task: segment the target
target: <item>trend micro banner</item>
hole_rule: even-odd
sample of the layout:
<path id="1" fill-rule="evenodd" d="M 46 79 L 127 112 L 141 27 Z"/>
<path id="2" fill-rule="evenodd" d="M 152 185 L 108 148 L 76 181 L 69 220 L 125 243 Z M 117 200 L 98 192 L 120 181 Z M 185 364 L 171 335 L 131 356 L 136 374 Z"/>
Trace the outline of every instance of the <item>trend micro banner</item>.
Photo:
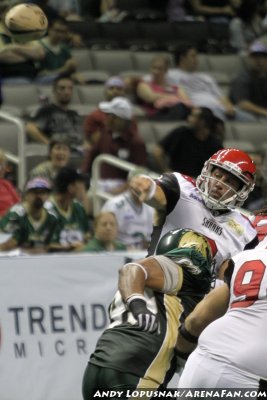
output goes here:
<path id="1" fill-rule="evenodd" d="M 82 376 L 90 354 L 94 349 L 96 341 L 108 322 L 107 307 L 115 292 L 117 285 L 118 268 L 125 262 L 125 255 L 89 255 L 47 256 L 0 258 L 0 400 L 16 400 L 20 399 L 35 400 L 82 400 L 81 389 Z M 136 253 L 133 258 L 138 258 Z"/>

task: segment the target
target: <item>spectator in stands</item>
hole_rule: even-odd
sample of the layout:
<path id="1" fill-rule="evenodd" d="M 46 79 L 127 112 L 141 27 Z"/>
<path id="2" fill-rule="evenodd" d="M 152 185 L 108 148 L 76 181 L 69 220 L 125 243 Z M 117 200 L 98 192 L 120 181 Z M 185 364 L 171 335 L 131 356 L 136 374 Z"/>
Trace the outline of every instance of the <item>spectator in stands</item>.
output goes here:
<path id="1" fill-rule="evenodd" d="M 235 110 L 231 102 L 227 97 L 223 95 L 218 85 L 212 77 L 206 73 L 197 72 L 198 64 L 198 52 L 195 46 L 190 43 L 182 43 L 176 50 L 174 54 L 175 68 L 169 69 L 167 77 L 168 82 L 173 85 L 180 86 L 184 89 L 193 106 L 196 107 L 207 107 L 211 109 L 216 116 L 225 117 L 234 118 L 235 114 Z"/>
<path id="2" fill-rule="evenodd" d="M 186 1 L 184 0 L 168 0 L 166 8 L 167 17 L 169 22 L 175 22 L 185 20 L 187 15 L 186 5 Z"/>
<path id="3" fill-rule="evenodd" d="M 83 83 L 86 81 L 76 72 L 77 68 L 77 62 L 71 54 L 71 49 L 67 42 L 69 38 L 69 29 L 64 19 L 59 19 L 57 20 L 53 20 L 50 25 L 48 31 L 48 35 L 41 39 L 38 43 L 39 51 L 43 51 L 43 57 L 39 62 L 39 71 L 36 79 L 37 83 L 46 84 L 50 84 L 58 77 L 63 74 L 67 74 L 71 76 L 74 81 L 79 83 Z"/>
<path id="4" fill-rule="evenodd" d="M 239 6 L 236 11 L 236 16 L 230 21 L 229 28 L 230 37 L 229 40 L 231 46 L 238 51 L 243 52 L 248 50 L 249 45 L 263 33 L 263 29 L 262 18 L 258 12 L 259 6 L 259 2 L 254 0 L 242 0 Z"/>
<path id="5" fill-rule="evenodd" d="M 94 223 L 94 235 L 92 239 L 81 249 L 81 251 L 96 252 L 107 251 L 111 251 L 126 250 L 127 249 L 125 245 L 117 240 L 118 231 L 118 227 L 116 217 L 114 213 L 106 211 L 107 212 L 102 212 L 98 214 L 95 218 Z"/>
<path id="6" fill-rule="evenodd" d="M 140 201 L 138 197 L 130 188 L 128 190 L 118 195 L 113 197 L 106 201 L 102 208 L 102 211 L 107 211 L 115 213 L 118 225 L 118 240 L 127 246 L 127 249 L 147 249 L 149 244 L 153 227 L 153 209 Z M 139 168 L 129 173 L 128 180 L 130 180 L 135 174 L 146 173 L 144 169 Z"/>
<path id="7" fill-rule="evenodd" d="M 66 138 L 62 135 L 55 134 L 49 143 L 49 156 L 48 154 L 49 159 L 39 164 L 30 171 L 30 177 L 32 178 L 36 176 L 41 176 L 48 180 L 52 183 L 59 170 L 69 164 L 70 160 L 70 155 L 71 151 L 70 144 Z"/>
<path id="8" fill-rule="evenodd" d="M 34 116 L 30 118 L 26 125 L 26 132 L 29 137 L 35 141 L 46 144 L 48 144 L 54 134 L 62 134 L 66 140 L 70 142 L 72 159 L 76 159 L 79 164 L 83 150 L 82 124 L 78 113 L 69 107 L 73 94 L 73 82 L 71 78 L 67 76 L 60 76 L 53 82 L 53 102 L 38 108 Z"/>
<path id="9" fill-rule="evenodd" d="M 178 127 L 173 130 L 154 147 L 153 155 L 160 172 L 176 171 L 195 178 L 200 174 L 206 160 L 210 158 L 214 153 L 223 148 L 223 144 L 214 134 L 216 127 L 217 120 L 210 109 L 203 107 L 199 108 L 194 108 L 191 112 L 188 118 L 188 125 Z"/>
<path id="10" fill-rule="evenodd" d="M 256 121 L 260 118 L 266 121 L 267 113 L 267 45 L 263 39 L 261 40 L 257 40 L 251 44 L 249 51 L 249 66 L 246 70 L 241 72 L 232 82 L 230 90 L 230 95 L 232 100 L 239 108 L 247 113 L 250 117 L 251 121 Z"/>
<path id="11" fill-rule="evenodd" d="M 105 128 L 105 126 L 107 119 L 107 114 L 103 112 L 100 108 L 98 108 L 91 112 L 84 120 L 83 126 L 85 145 L 88 150 L 91 146 L 98 141 L 100 137 L 102 132 Z M 112 76 L 105 81 L 104 97 L 106 101 L 110 101 L 114 98 L 120 96 L 125 96 L 125 86 L 124 82 L 121 78 L 116 76 Z"/>
<path id="12" fill-rule="evenodd" d="M 49 196 L 51 188 L 50 182 L 40 177 L 37 177 L 27 182 L 23 202 L 15 205 L 3 216 L 0 222 L 0 227 L 2 231 L 11 235 L 9 239 L 3 243 L 0 244 L 0 251 L 8 251 L 16 248 L 20 248 L 31 253 L 40 253 L 47 252 L 52 244 L 57 228 L 58 221 L 55 215 L 51 212 L 44 208 L 44 204 Z"/>
<path id="13" fill-rule="evenodd" d="M 5 178 L 6 175 L 7 163 L 6 155 L 2 149 L 0 149 L 0 216 L 3 216 L 13 205 L 18 203 L 19 201 L 20 203 L 20 197 L 15 188 L 10 181 Z"/>
<path id="14" fill-rule="evenodd" d="M 85 191 L 85 179 L 83 175 L 78 173 L 74 168 L 66 166 L 60 169 L 54 180 L 54 193 L 46 203 L 45 207 L 56 215 L 58 219 L 58 229 L 57 244 L 53 245 L 52 251 L 67 251 L 78 250 L 83 247 L 89 238 L 90 238 L 88 217 L 85 209 L 81 203 L 77 200 Z"/>
<path id="15" fill-rule="evenodd" d="M 237 6 L 240 2 L 240 0 L 189 0 L 190 6 L 192 7 L 193 11 L 196 16 L 202 16 L 206 19 L 212 22 L 221 23 L 228 23 L 235 14 L 235 10 Z"/>
<path id="16" fill-rule="evenodd" d="M 190 102 L 185 91 L 181 89 L 178 85 L 169 83 L 167 77 L 170 61 L 169 57 L 165 55 L 157 55 L 152 59 L 150 69 L 150 75 L 145 77 L 137 85 L 136 94 L 148 117 L 152 118 L 152 119 L 161 121 L 166 120 L 180 120 L 185 119 L 189 112 Z"/>
<path id="17" fill-rule="evenodd" d="M 100 11 L 101 15 L 98 19 L 99 22 L 120 22 L 127 16 L 127 12 L 122 10 L 121 10 L 117 7 L 116 0 L 101 0 L 100 3 Z"/>
<path id="18" fill-rule="evenodd" d="M 83 165 L 83 171 L 91 174 L 92 163 L 99 154 L 109 154 L 140 166 L 146 166 L 146 149 L 144 141 L 138 134 L 137 125 L 133 123 L 133 109 L 131 103 L 125 97 L 116 97 L 109 102 L 101 102 L 99 105 L 100 110 L 107 114 L 106 126 L 101 135 L 101 140 L 94 144 L 89 151 Z M 123 192 L 127 187 L 127 173 L 120 168 L 103 163 L 101 166 L 100 174 L 101 178 L 97 185 L 103 190 L 115 194 Z"/>
<path id="19" fill-rule="evenodd" d="M 243 208 L 250 211 L 254 211 L 262 208 L 266 202 L 267 198 L 267 189 L 266 180 L 264 179 L 263 172 L 264 153 L 259 151 L 249 152 L 249 155 L 253 161 L 256 167 L 256 179 L 254 188 L 243 205 Z"/>
<path id="20" fill-rule="evenodd" d="M 48 0 L 48 5 L 54 8 L 59 14 L 59 15 L 67 20 L 82 20 L 81 15 L 80 3 L 79 0 Z"/>

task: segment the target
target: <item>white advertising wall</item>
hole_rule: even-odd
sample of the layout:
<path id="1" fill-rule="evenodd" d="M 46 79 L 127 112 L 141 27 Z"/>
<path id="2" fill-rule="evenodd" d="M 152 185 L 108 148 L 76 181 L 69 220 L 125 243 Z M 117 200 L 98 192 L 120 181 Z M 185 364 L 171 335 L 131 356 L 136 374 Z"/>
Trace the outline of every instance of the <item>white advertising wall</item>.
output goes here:
<path id="1" fill-rule="evenodd" d="M 117 288 L 117 270 L 126 260 L 126 254 L 117 254 L 103 255 L 59 255 L 4 257 L 0 257 L 0 400 L 82 400 L 81 389 L 82 376 L 90 354 L 94 349 L 97 340 L 108 321 L 107 308 Z M 128 253 L 127 257 L 134 258 L 142 258 L 144 254 Z"/>

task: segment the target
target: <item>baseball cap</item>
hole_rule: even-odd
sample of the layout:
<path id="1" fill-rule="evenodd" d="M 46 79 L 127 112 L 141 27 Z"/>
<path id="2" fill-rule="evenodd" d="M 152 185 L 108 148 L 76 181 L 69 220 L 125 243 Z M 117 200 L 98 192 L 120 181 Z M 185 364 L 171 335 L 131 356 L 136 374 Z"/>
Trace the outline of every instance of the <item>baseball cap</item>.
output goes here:
<path id="1" fill-rule="evenodd" d="M 40 177 L 35 177 L 27 182 L 25 190 L 27 191 L 37 189 L 42 189 L 50 191 L 51 189 L 51 184 L 47 179 Z"/>
<path id="2" fill-rule="evenodd" d="M 113 77 L 108 78 L 106 82 L 105 81 L 105 86 L 108 87 L 118 87 L 123 88 L 125 87 L 125 83 L 124 82 L 120 77 L 116 76 L 111 76 Z"/>
<path id="3" fill-rule="evenodd" d="M 252 54 L 258 53 L 261 54 L 265 54 L 267 57 L 267 43 L 262 42 L 262 41 L 257 40 L 253 42 L 249 48 L 249 53 Z"/>
<path id="4" fill-rule="evenodd" d="M 109 102 L 100 102 L 99 107 L 102 112 L 109 114 L 113 114 L 123 119 L 130 120 L 132 119 L 133 115 L 133 111 L 132 106 L 128 99 L 127 99 L 123 97 L 116 97 Z"/>

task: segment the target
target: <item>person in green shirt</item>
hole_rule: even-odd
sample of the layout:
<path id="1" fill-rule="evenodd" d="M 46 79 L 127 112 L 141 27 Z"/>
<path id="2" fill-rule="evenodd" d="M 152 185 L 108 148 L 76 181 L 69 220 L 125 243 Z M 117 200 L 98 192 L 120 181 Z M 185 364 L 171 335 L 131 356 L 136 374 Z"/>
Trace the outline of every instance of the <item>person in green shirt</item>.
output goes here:
<path id="1" fill-rule="evenodd" d="M 45 207 L 55 213 L 58 219 L 57 244 L 53 244 L 53 251 L 66 251 L 79 250 L 86 243 L 90 236 L 89 227 L 89 218 L 84 207 L 77 199 L 81 197 L 81 193 L 86 194 L 85 188 L 86 184 L 85 180 L 85 176 L 77 172 L 76 169 L 70 166 L 67 166 L 60 169 L 54 180 L 54 193 L 46 203 Z"/>
<path id="2" fill-rule="evenodd" d="M 24 200 L 10 208 L 10 210 L 4 215 L 0 221 L 0 227 L 3 233 L 10 234 L 10 237 L 4 242 L 0 244 L 0 251 L 9 251 L 16 248 L 20 248 L 30 253 L 41 253 L 49 251 L 50 246 L 54 238 L 58 222 L 56 215 L 52 212 L 44 208 L 44 202 L 48 199 L 51 189 L 51 185 L 49 181 L 41 177 L 35 177 L 27 182 L 24 195 Z"/>
<path id="3" fill-rule="evenodd" d="M 127 247 L 122 243 L 116 240 L 118 233 L 118 226 L 116 217 L 114 213 L 110 212 L 101 212 L 95 217 L 94 224 L 94 235 L 92 239 L 88 242 L 86 246 L 81 249 L 81 251 L 96 252 L 106 251 L 110 251 L 127 250 Z"/>

